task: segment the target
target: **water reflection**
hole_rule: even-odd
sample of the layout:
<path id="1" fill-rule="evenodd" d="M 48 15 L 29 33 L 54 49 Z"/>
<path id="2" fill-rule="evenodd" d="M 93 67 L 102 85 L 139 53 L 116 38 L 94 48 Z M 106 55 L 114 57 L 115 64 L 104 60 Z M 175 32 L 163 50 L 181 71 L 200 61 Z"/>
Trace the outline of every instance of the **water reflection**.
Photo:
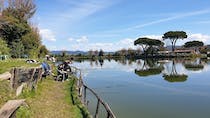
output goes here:
<path id="1" fill-rule="evenodd" d="M 210 94 L 210 82 L 209 78 L 210 64 L 209 60 L 205 59 L 186 59 L 166 59 L 158 60 L 154 59 L 146 60 L 129 60 L 121 59 L 97 61 L 99 66 L 97 66 L 95 61 L 87 60 L 81 63 L 74 63 L 74 67 L 75 66 L 82 69 L 84 73 L 84 82 L 96 91 L 111 107 L 117 117 L 122 118 L 126 118 L 130 117 L 135 118 L 145 117 L 148 118 L 152 118 L 156 117 L 163 118 L 170 116 L 173 118 L 177 117 L 196 118 L 200 116 L 203 118 L 209 118 L 209 114 L 208 109 L 210 109 L 210 104 L 209 100 Z M 94 100 L 89 102 L 89 108 L 94 114 L 96 109 L 97 99 L 95 102 Z M 186 64 L 199 65 L 204 66 L 198 70 L 192 70 L 187 67 Z"/>
<path id="2" fill-rule="evenodd" d="M 149 59 L 148 60 L 144 60 L 143 62 L 143 66 L 139 69 L 135 69 L 135 74 L 137 74 L 139 76 L 148 76 L 161 74 L 164 69 L 163 65 L 159 63 L 158 62 L 157 60 Z M 141 63 L 141 61 L 138 61 L 139 66 Z"/>
<path id="3" fill-rule="evenodd" d="M 163 76 L 164 80 L 168 81 L 169 82 L 183 82 L 187 80 L 188 76 L 189 75 L 183 74 L 178 73 L 176 68 L 175 61 L 176 60 L 172 60 L 171 71 L 170 73 L 164 73 Z"/>
<path id="4" fill-rule="evenodd" d="M 102 59 L 100 59 L 98 60 L 101 66 L 102 67 L 104 63 L 104 60 Z"/>
<path id="5" fill-rule="evenodd" d="M 127 72 L 133 72 L 140 77 L 142 77 L 146 78 L 152 76 L 161 76 L 163 79 L 164 80 L 168 82 L 183 82 L 187 81 L 188 77 L 188 74 L 191 72 L 201 72 L 204 68 L 205 70 L 205 66 L 208 66 L 209 62 L 209 60 L 205 59 L 198 59 L 200 58 L 194 59 L 174 59 L 160 60 L 156 59 L 136 60 L 130 60 L 119 58 L 115 59 L 100 59 L 84 60 L 80 60 L 76 62 L 83 63 L 89 63 L 90 67 L 92 67 L 92 69 L 96 69 L 99 67 L 101 68 L 114 69 Z M 85 67 L 80 67 L 83 68 Z"/>
<path id="6" fill-rule="evenodd" d="M 204 64 L 207 63 L 203 61 L 202 63 L 201 59 L 197 59 L 193 60 L 185 61 L 185 63 L 183 63 L 184 66 L 187 70 L 192 71 L 199 71 L 204 69 Z"/>

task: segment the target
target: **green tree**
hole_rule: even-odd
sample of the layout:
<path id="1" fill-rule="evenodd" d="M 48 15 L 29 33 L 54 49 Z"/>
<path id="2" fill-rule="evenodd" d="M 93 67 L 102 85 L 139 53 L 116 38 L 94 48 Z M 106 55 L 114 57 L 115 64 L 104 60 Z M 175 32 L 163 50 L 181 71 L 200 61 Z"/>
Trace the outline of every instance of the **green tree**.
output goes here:
<path id="1" fill-rule="evenodd" d="M 12 58 L 22 58 L 20 57 L 24 56 L 24 47 L 21 41 L 14 41 L 14 43 L 13 41 L 11 45 L 11 49 L 10 53 Z"/>
<path id="2" fill-rule="evenodd" d="M 8 0 L 8 6 L 4 11 L 3 9 L 3 14 L 11 15 L 23 22 L 27 21 L 35 14 L 36 10 L 36 6 L 34 0 Z"/>
<path id="3" fill-rule="evenodd" d="M 187 36 L 186 32 L 182 31 L 168 31 L 170 32 L 166 32 L 163 36 L 162 38 L 165 40 L 167 40 L 167 39 L 171 41 L 172 47 L 172 51 L 174 52 L 177 40 L 179 39 L 183 39 L 182 40 L 186 38 L 187 38 Z"/>
<path id="4" fill-rule="evenodd" d="M 36 28 L 32 28 L 31 31 L 22 37 L 22 41 L 24 46 L 24 54 L 27 55 L 32 58 L 36 58 L 38 55 L 39 51 L 39 47 L 41 44 L 41 40 L 40 36 L 38 32 L 38 29 Z"/>
<path id="5" fill-rule="evenodd" d="M 0 18 L 0 38 L 1 36 L 3 40 L 5 40 L 9 47 L 11 51 L 10 52 L 12 57 L 18 58 L 22 56 L 22 55 L 26 55 L 33 58 L 44 55 L 48 52 L 46 48 L 41 45 L 41 40 L 38 29 L 30 25 L 30 19 L 32 18 L 36 11 L 36 6 L 34 0 L 8 0 L 4 2 L 6 6 L 4 8 L 4 4 L 1 3 L 2 8 L 1 9 L 2 15 Z M 19 46 L 17 51 L 16 46 Z M 21 45 L 16 45 L 19 44 Z M 17 52 L 20 51 L 22 52 Z"/>
<path id="6" fill-rule="evenodd" d="M 186 42 L 184 45 L 185 48 L 194 48 L 196 52 L 197 50 L 198 52 L 198 48 L 199 48 L 205 45 L 204 44 L 202 41 L 188 41 L 190 42 Z"/>
<path id="7" fill-rule="evenodd" d="M 134 57 L 135 55 L 135 50 L 131 49 L 130 47 L 127 51 L 128 54 L 126 54 L 130 57 Z"/>
<path id="8" fill-rule="evenodd" d="M 104 51 L 102 49 L 99 51 L 99 55 L 97 56 L 101 56 L 99 57 L 104 56 Z"/>
<path id="9" fill-rule="evenodd" d="M 94 53 L 95 56 L 98 56 L 98 52 L 99 54 L 98 50 L 95 50 Z"/>
<path id="10" fill-rule="evenodd" d="M 0 39 L 0 55 L 9 55 L 10 50 L 7 46 L 7 44 L 4 40 Z"/>
<path id="11" fill-rule="evenodd" d="M 33 0 L 8 0 L 8 4 L 7 8 L 3 9 L 2 14 L 1 21 L 5 23 L 1 24 L 0 32 L 0 36 L 3 37 L 4 41 L 5 39 L 9 45 L 15 40 L 17 40 L 21 39 L 21 37 L 30 31 L 30 25 L 28 24 L 28 20 L 33 16 L 36 10 L 36 7 Z"/>
<path id="12" fill-rule="evenodd" d="M 41 45 L 39 49 L 39 53 L 38 56 L 39 58 L 44 57 L 45 57 L 45 54 L 46 56 L 49 52 L 46 47 L 47 46 Z"/>
<path id="13" fill-rule="evenodd" d="M 127 50 L 124 48 L 120 50 L 119 49 L 118 54 L 121 56 L 126 56 L 127 54 Z"/>
<path id="14" fill-rule="evenodd" d="M 0 35 L 7 43 L 9 47 L 12 43 L 13 42 L 21 39 L 23 35 L 24 35 L 30 31 L 30 26 L 26 23 L 22 23 L 17 19 L 14 17 L 10 16 L 6 17 L 8 16 L 3 16 L 2 20 L 6 22 L 3 24 L 1 24 L 0 29 Z"/>
<path id="15" fill-rule="evenodd" d="M 89 50 L 88 53 L 88 54 L 91 58 L 94 54 L 94 51 L 93 50 Z"/>
<path id="16" fill-rule="evenodd" d="M 147 52 L 149 48 L 152 49 L 165 45 L 164 44 L 162 41 L 156 39 L 152 39 L 145 37 L 142 38 L 138 38 L 138 39 L 134 41 L 134 45 L 140 45 L 142 48 L 145 54 L 147 55 Z"/>

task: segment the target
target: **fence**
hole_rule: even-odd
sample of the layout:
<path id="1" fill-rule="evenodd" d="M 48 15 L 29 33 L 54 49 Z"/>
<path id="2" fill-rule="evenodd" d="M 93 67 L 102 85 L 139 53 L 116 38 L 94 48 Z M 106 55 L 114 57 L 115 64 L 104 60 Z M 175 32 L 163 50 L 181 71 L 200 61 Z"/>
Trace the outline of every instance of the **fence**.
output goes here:
<path id="1" fill-rule="evenodd" d="M 88 90 L 94 95 L 97 100 L 97 104 L 96 109 L 94 116 L 94 118 L 98 118 L 99 114 L 100 103 L 105 109 L 107 114 L 107 118 L 116 118 L 116 117 L 108 104 L 101 99 L 97 93 L 86 85 L 84 83 L 82 77 L 82 71 L 79 69 L 75 67 L 71 66 L 72 72 L 73 72 L 76 77 L 77 75 L 78 80 L 77 78 L 77 87 L 79 96 L 82 103 L 87 107 L 88 103 L 87 105 L 87 100 L 86 98 L 87 94 L 87 90 Z"/>
<path id="2" fill-rule="evenodd" d="M 12 76 L 10 80 L 11 85 L 12 89 L 17 90 L 16 92 L 18 92 L 18 88 L 20 88 L 22 86 L 24 85 L 22 84 L 26 84 L 29 89 L 31 89 L 31 90 L 36 88 L 37 83 L 40 78 L 41 80 L 42 75 L 41 77 L 42 73 L 42 68 L 13 68 L 10 73 L 11 73 Z M 22 90 L 23 89 L 21 89 L 20 94 Z"/>

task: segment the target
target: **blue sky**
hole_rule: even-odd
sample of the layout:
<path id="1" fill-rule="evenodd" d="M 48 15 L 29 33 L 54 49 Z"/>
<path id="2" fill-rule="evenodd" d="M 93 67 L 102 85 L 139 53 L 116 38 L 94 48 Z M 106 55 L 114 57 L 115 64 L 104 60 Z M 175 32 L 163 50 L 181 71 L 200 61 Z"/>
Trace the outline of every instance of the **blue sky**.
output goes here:
<path id="1" fill-rule="evenodd" d="M 34 24 L 38 25 L 44 44 L 51 50 L 82 50 L 87 51 L 91 49 L 96 50 L 102 49 L 106 51 L 115 51 L 124 48 L 137 48 L 133 45 L 133 41 L 139 37 L 144 37 L 146 36 L 152 38 L 161 39 L 161 36 L 166 32 L 172 30 L 182 30 L 187 32 L 189 38 L 183 41 L 180 41 L 176 44 L 181 45 L 190 40 L 198 40 L 202 41 L 206 44 L 210 44 L 210 0 L 178 0 L 174 1 L 170 0 L 52 0 L 36 0 L 37 7 L 37 11 L 35 16 L 32 20 Z M 169 42 L 164 42 L 169 46 Z"/>

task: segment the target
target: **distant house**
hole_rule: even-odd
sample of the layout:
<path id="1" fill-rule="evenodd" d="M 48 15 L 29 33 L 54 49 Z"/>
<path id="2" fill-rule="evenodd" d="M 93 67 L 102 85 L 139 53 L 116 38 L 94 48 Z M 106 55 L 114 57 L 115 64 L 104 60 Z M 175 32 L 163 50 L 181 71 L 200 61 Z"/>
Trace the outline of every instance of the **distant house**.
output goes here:
<path id="1" fill-rule="evenodd" d="M 210 57 L 210 51 L 207 52 L 207 57 Z"/>
<path id="2" fill-rule="evenodd" d="M 210 49 L 210 45 L 208 45 L 206 46 L 209 51 Z"/>
<path id="3" fill-rule="evenodd" d="M 175 50 L 174 53 L 177 54 L 195 54 L 196 53 L 195 50 L 190 50 L 192 49 L 188 50 Z"/>
<path id="4" fill-rule="evenodd" d="M 158 51 L 158 54 L 164 56 L 174 56 L 172 55 L 176 56 L 174 55 L 181 56 L 188 56 L 192 54 L 195 54 L 196 53 L 195 50 L 185 50 L 182 49 L 178 50 L 173 51 L 175 52 L 169 51 Z"/>

